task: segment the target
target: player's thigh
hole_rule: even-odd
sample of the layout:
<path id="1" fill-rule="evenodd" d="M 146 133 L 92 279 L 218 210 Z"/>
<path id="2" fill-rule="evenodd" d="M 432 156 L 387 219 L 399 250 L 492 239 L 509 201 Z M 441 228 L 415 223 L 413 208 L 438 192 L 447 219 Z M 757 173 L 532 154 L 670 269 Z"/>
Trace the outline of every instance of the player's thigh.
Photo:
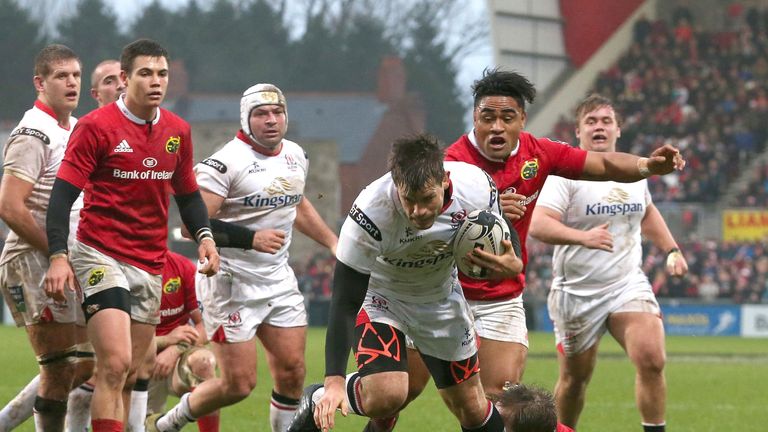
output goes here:
<path id="1" fill-rule="evenodd" d="M 561 382 L 570 383 L 570 382 L 585 383 L 589 381 L 595 368 L 599 343 L 596 343 L 585 350 L 578 353 L 568 354 L 558 351 L 559 375 Z"/>
<path id="2" fill-rule="evenodd" d="M 138 370 L 145 361 L 146 358 L 150 351 L 150 347 L 154 347 L 153 341 L 155 328 L 155 325 L 134 321 L 132 320 L 130 326 L 132 349 L 132 370 Z"/>
<path id="3" fill-rule="evenodd" d="M 408 378 L 408 396 L 407 403 L 409 403 L 415 399 L 422 393 L 430 379 L 430 374 L 419 352 L 411 346 L 409 346 L 407 352 Z"/>
<path id="4" fill-rule="evenodd" d="M 527 347 L 521 344 L 512 342 L 506 342 L 490 339 L 480 338 L 480 343 L 478 352 L 479 356 L 480 371 L 480 375 L 484 388 L 487 393 L 501 393 L 506 382 L 514 383 L 518 383 L 522 380 L 528 351 Z"/>
<path id="5" fill-rule="evenodd" d="M 240 380 L 244 380 L 255 385 L 256 378 L 257 356 L 255 339 L 242 342 L 226 343 L 212 343 L 212 347 L 216 357 L 222 379 L 229 383 L 233 383 Z"/>
<path id="6" fill-rule="evenodd" d="M 125 311 L 118 309 L 104 309 L 91 317 L 87 326 L 88 339 L 92 342 L 98 362 L 106 356 L 116 355 L 126 359 L 130 358 L 132 350 L 130 332 L 131 334 L 131 324 L 129 315 Z"/>
<path id="7" fill-rule="evenodd" d="M 265 323 L 260 325 L 257 331 L 257 336 L 265 350 L 268 363 L 272 370 L 287 369 L 293 369 L 299 366 L 303 366 L 305 361 L 304 356 L 306 344 L 307 332 L 307 326 L 293 327 L 278 327 Z"/>
<path id="8" fill-rule="evenodd" d="M 61 352 L 72 349 L 73 356 L 76 356 L 76 350 L 74 350 L 76 343 L 76 327 L 74 323 L 59 323 L 52 322 L 25 326 L 33 350 L 37 356 L 53 353 Z"/>
<path id="9" fill-rule="evenodd" d="M 438 389 L 439 393 L 451 412 L 455 415 L 463 425 L 478 424 L 487 416 L 488 402 L 486 398 L 478 375 L 474 375 L 469 378 L 455 385 Z"/>
<path id="10" fill-rule="evenodd" d="M 623 312 L 612 314 L 609 319 L 609 329 L 612 335 L 624 349 L 632 362 L 637 365 L 649 363 L 659 368 L 665 361 L 665 338 L 662 320 L 657 314 L 645 312 Z"/>

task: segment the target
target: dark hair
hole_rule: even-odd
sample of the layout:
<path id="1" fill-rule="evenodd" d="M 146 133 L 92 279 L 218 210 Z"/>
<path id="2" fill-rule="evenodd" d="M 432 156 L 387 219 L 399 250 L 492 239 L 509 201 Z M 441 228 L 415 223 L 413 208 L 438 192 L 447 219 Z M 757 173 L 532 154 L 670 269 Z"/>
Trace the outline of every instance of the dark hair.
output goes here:
<path id="1" fill-rule="evenodd" d="M 150 39 L 139 39 L 125 46 L 122 51 L 120 61 L 121 65 L 121 69 L 130 75 L 133 69 L 133 64 L 135 59 L 140 56 L 159 57 L 163 57 L 167 60 L 169 60 L 167 51 L 158 43 Z"/>
<path id="2" fill-rule="evenodd" d="M 613 103 L 610 99 L 599 94 L 593 93 L 586 97 L 576 108 L 576 121 L 579 125 L 583 116 L 603 106 L 609 107 L 613 109 L 616 121 L 620 127 L 622 123 L 622 119 L 620 115 L 616 110 Z"/>
<path id="3" fill-rule="evenodd" d="M 525 102 L 533 103 L 536 95 L 536 90 L 532 83 L 524 76 L 516 72 L 500 70 L 499 68 L 489 69 L 486 68 L 481 79 L 474 82 L 472 89 L 474 97 L 474 106 L 477 107 L 479 103 L 484 97 L 493 96 L 506 96 L 514 98 L 523 110 L 525 110 Z"/>
<path id="4" fill-rule="evenodd" d="M 554 432 L 557 426 L 557 418 L 553 396 L 547 391 L 535 386 L 527 386 L 523 384 L 506 385 L 501 394 L 489 394 L 488 398 L 496 404 L 497 408 L 501 408 L 503 420 L 507 431 L 514 432 Z"/>
<path id="5" fill-rule="evenodd" d="M 82 68 L 82 64 L 79 58 L 75 52 L 67 46 L 59 44 L 52 44 L 45 47 L 39 52 L 35 58 L 34 71 L 34 75 L 45 78 L 53 72 L 52 63 L 60 61 L 73 59 L 77 60 Z"/>
<path id="6" fill-rule="evenodd" d="M 406 192 L 418 191 L 427 186 L 440 183 L 443 179 L 445 174 L 443 163 L 444 154 L 438 139 L 428 134 L 420 134 L 413 136 L 401 138 L 393 143 L 389 158 L 389 168 L 394 184 L 404 188 Z"/>

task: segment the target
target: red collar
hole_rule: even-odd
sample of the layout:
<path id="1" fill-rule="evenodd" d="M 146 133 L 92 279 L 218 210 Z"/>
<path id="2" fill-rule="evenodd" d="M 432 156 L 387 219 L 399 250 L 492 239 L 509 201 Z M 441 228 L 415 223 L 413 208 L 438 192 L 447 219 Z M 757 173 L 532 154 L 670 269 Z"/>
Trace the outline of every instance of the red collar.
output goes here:
<path id="1" fill-rule="evenodd" d="M 48 115 L 54 119 L 59 127 L 65 130 L 69 130 L 71 128 L 66 128 L 61 126 L 57 116 L 53 109 L 38 99 L 34 101 L 34 106 Z"/>
<path id="2" fill-rule="evenodd" d="M 236 136 L 236 138 L 249 145 L 256 152 L 266 156 L 275 156 L 279 155 L 283 147 L 282 141 L 279 146 L 275 150 L 271 152 L 264 147 L 255 143 L 241 130 L 239 130 Z"/>

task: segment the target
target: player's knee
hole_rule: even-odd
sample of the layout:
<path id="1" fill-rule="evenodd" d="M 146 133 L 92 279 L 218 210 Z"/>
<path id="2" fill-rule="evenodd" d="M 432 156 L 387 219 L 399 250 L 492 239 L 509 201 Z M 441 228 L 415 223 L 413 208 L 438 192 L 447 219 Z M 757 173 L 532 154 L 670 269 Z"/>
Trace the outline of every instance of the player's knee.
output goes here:
<path id="1" fill-rule="evenodd" d="M 229 376 L 229 378 L 224 377 L 224 392 L 229 400 L 233 401 L 233 403 L 247 398 L 256 386 L 256 375 L 250 373 L 248 374 L 243 374 L 235 376 Z"/>
<path id="2" fill-rule="evenodd" d="M 362 403 L 366 415 L 373 418 L 380 418 L 393 416 L 399 412 L 406 404 L 408 393 L 407 389 L 396 389 L 390 388 L 386 391 L 375 390 L 368 392 L 364 392 Z"/>
<path id="3" fill-rule="evenodd" d="M 45 353 L 37 356 L 37 360 L 40 367 L 41 379 L 41 394 L 47 398 L 56 399 L 66 398 L 66 395 L 72 387 L 75 374 L 75 366 L 76 350 L 74 345 L 72 347 L 59 351 Z"/>
<path id="4" fill-rule="evenodd" d="M 210 350 L 204 349 L 199 349 L 192 353 L 191 353 L 187 359 L 187 366 L 192 374 L 197 377 L 202 381 L 215 377 L 216 360 L 214 355 Z"/>
<path id="5" fill-rule="evenodd" d="M 663 352 L 652 353 L 642 356 L 637 362 L 637 366 L 638 372 L 642 375 L 659 375 L 663 373 L 666 358 Z"/>
<path id="6" fill-rule="evenodd" d="M 85 342 L 76 345 L 77 354 L 75 364 L 74 382 L 72 388 L 75 388 L 87 381 L 93 376 L 95 361 L 94 351 L 90 342 Z"/>
<path id="7" fill-rule="evenodd" d="M 130 356 L 107 355 L 109 356 L 103 356 L 98 359 L 96 371 L 96 379 L 106 384 L 109 388 L 116 389 L 122 388 L 127 378 L 130 371 L 131 361 Z"/>
<path id="8" fill-rule="evenodd" d="M 275 378 L 280 384 L 281 389 L 282 388 L 302 389 L 303 384 L 306 373 L 306 367 L 303 361 L 292 365 L 286 365 L 282 366 L 275 371 Z"/>

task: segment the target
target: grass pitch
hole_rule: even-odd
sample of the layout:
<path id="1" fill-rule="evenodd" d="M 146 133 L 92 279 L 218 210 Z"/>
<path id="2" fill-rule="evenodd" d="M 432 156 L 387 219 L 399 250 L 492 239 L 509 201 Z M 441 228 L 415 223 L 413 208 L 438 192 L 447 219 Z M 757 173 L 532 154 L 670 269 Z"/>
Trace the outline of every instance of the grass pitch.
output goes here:
<path id="1" fill-rule="evenodd" d="M 672 432 L 683 431 L 760 431 L 768 422 L 765 389 L 768 385 L 768 341 L 761 339 L 745 339 L 729 337 L 667 337 L 668 359 L 666 373 L 668 388 L 667 416 L 668 430 Z M 608 336 L 603 338 L 597 366 L 587 394 L 587 401 L 579 426 L 579 432 L 590 431 L 610 432 L 641 431 L 639 416 L 634 404 L 634 369 L 618 345 Z M 23 329 L 0 326 L 0 338 L 4 343 L 0 355 L 0 403 L 5 404 L 36 372 L 36 366 Z M 223 410 L 221 431 L 226 432 L 269 432 L 268 411 L 271 381 L 264 359 L 259 357 L 258 386 L 247 400 Z M 431 385 L 402 415 L 397 430 L 402 431 L 458 431 L 459 427 Z M 524 381 L 552 389 L 557 376 L 557 366 L 551 333 L 531 333 L 529 358 Z M 324 346 L 325 328 L 311 328 L 309 335 L 307 353 L 308 383 L 321 381 L 324 369 Z M 366 420 L 353 415 L 345 419 L 339 415 L 336 432 L 360 432 Z M 28 421 L 16 430 L 24 432 L 34 431 L 33 421 Z M 188 425 L 185 430 L 196 430 L 196 425 Z"/>

